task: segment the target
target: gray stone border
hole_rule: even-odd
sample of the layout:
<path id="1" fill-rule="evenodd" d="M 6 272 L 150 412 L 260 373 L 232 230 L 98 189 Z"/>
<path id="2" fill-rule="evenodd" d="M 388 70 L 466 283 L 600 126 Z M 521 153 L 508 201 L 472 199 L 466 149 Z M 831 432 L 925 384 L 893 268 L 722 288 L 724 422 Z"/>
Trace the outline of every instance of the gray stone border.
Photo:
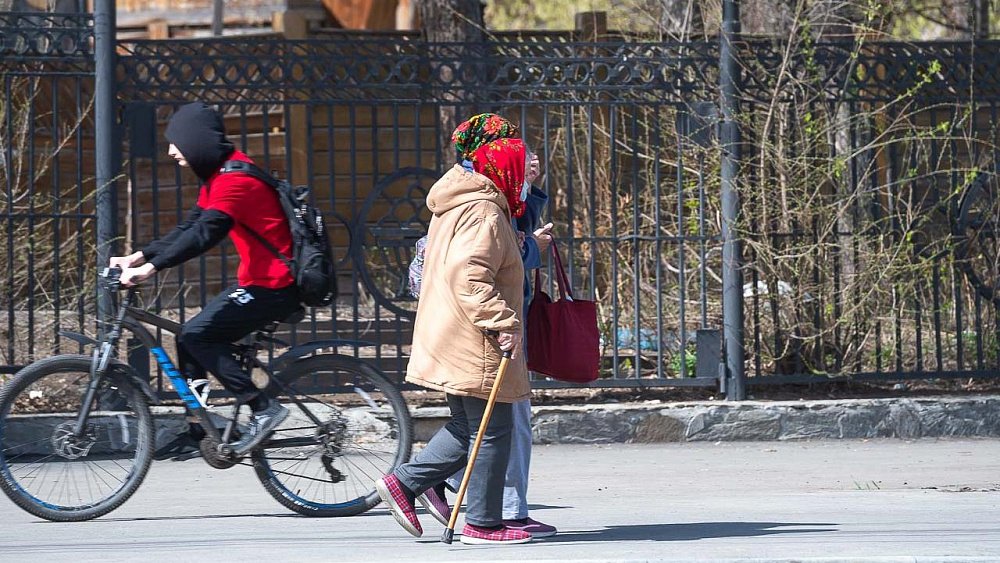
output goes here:
<path id="1" fill-rule="evenodd" d="M 909 439 L 937 437 L 1000 437 L 1000 395 L 983 396 L 805 401 L 778 401 L 653 403 L 605 404 L 574 406 L 534 406 L 532 423 L 534 442 L 540 444 L 656 443 L 662 442 L 893 438 Z M 156 430 L 156 448 L 162 447 L 187 427 L 180 407 L 153 407 Z M 412 410 L 416 442 L 426 442 L 448 419 L 449 413 L 446 407 L 423 407 Z M 50 422 L 42 424 L 44 417 L 30 417 L 7 432 L 21 436 L 21 443 L 35 443 L 44 448 L 52 427 Z"/>
<path id="2" fill-rule="evenodd" d="M 738 403 L 712 402 L 610 404 L 575 406 L 538 406 L 533 408 L 533 434 L 535 443 L 544 444 L 570 443 L 655 443 L 659 442 L 890 438 L 913 439 L 925 437 L 1000 437 L 1000 395 L 984 396 L 765 402 L 751 401 Z M 414 420 L 417 440 L 425 441 L 447 420 L 448 412 L 445 407 L 414 409 Z"/>

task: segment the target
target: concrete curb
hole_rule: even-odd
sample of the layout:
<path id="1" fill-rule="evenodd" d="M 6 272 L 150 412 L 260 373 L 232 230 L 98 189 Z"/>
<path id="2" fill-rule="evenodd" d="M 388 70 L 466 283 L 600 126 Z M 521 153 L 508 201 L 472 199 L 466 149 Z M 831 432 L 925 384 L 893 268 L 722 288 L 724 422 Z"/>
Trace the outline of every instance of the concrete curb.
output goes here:
<path id="1" fill-rule="evenodd" d="M 929 437 L 1000 437 L 1000 395 L 985 396 L 803 401 L 750 401 L 738 403 L 708 402 L 618 404 L 572 406 L 534 406 L 532 425 L 535 444 L 588 443 L 645 443 L 703 441 L 745 441 L 888 438 L 914 439 Z M 446 407 L 414 409 L 416 440 L 425 441 L 447 421 L 448 413 Z"/>
<path id="2" fill-rule="evenodd" d="M 573 406 L 538 406 L 533 408 L 532 425 L 534 442 L 540 444 L 651 443 L 707 441 L 765 441 L 780 440 L 890 438 L 911 439 L 941 437 L 1000 437 L 1000 395 L 987 396 L 768 402 L 752 401 L 737 403 L 711 402 L 608 404 Z M 6 430 L 8 436 L 16 436 L 15 443 L 30 444 L 47 451 L 53 423 L 44 416 L 26 418 L 22 423 Z M 180 407 L 154 407 L 157 449 L 168 443 L 187 427 Z M 412 410 L 416 442 L 425 442 L 447 422 L 450 413 L 446 407 L 425 407 Z M 129 436 L 134 428 L 112 429 L 104 441 L 112 451 L 122 445 L 119 436 Z M 26 450 L 17 453 L 46 453 Z"/>

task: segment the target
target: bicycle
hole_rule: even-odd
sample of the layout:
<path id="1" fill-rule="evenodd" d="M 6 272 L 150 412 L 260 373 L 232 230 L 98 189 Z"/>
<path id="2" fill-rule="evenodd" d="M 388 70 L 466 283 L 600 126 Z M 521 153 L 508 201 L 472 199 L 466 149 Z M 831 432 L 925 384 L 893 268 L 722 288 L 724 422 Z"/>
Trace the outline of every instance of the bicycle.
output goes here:
<path id="1" fill-rule="evenodd" d="M 14 503 L 31 514 L 51 521 L 84 521 L 105 515 L 122 505 L 142 484 L 154 455 L 154 420 L 150 404 L 159 402 L 149 382 L 115 356 L 123 329 L 130 331 L 151 352 L 187 410 L 204 428 L 206 434 L 198 446 L 206 464 L 220 470 L 247 462 L 231 446 L 239 438 L 241 403 L 233 402 L 228 418 L 216 412 L 226 406 L 208 404 L 207 380 L 190 381 L 180 373 L 166 351 L 143 323 L 177 334 L 183 326 L 135 306 L 138 289 L 129 287 L 101 341 L 75 333 L 61 334 L 95 348 L 90 356 L 70 354 L 41 359 L 20 370 L 0 391 L 0 488 Z M 345 341 L 316 341 L 294 346 L 266 364 L 257 358 L 265 343 L 285 344 L 273 336 L 279 323 L 273 322 L 237 345 L 244 370 L 261 370 L 267 381 L 257 385 L 292 411 L 270 438 L 247 454 L 259 480 L 270 495 L 290 510 L 308 516 L 348 516 L 365 512 L 380 502 L 373 482 L 409 458 L 413 443 L 410 415 L 400 391 L 375 367 L 356 357 L 323 352 L 327 348 L 346 345 Z M 107 268 L 99 275 L 102 288 L 118 291 L 121 270 Z M 301 393 L 295 386 L 306 378 L 324 384 L 323 395 Z M 305 314 L 301 309 L 284 322 L 297 323 Z"/>

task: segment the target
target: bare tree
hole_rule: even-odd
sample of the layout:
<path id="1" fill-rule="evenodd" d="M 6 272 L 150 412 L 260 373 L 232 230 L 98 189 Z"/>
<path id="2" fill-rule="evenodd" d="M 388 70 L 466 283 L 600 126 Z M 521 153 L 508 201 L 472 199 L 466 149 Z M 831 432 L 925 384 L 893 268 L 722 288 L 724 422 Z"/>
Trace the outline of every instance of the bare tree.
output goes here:
<path id="1" fill-rule="evenodd" d="M 685 41 L 702 38 L 705 33 L 705 19 L 702 13 L 706 10 L 716 10 L 714 6 L 702 6 L 707 3 L 702 0 L 635 0 L 627 6 L 631 15 L 630 24 L 636 31 L 651 28 L 656 31 L 662 36 L 678 41 Z M 619 30 L 627 33 L 630 30 Z"/>
<path id="2" fill-rule="evenodd" d="M 900 17 L 916 17 L 937 26 L 940 31 L 934 32 L 925 27 L 921 30 L 923 39 L 942 38 L 988 38 L 990 31 L 990 9 L 995 0 L 902 0 L 897 3 L 896 11 Z"/>
<path id="3" fill-rule="evenodd" d="M 438 42 L 458 41 L 465 42 L 481 41 L 484 29 L 483 14 L 483 3 L 479 0 L 418 0 L 416 5 L 421 24 L 421 28 L 429 41 Z"/>
<path id="4" fill-rule="evenodd" d="M 457 43 L 462 45 L 445 47 L 451 49 L 460 49 L 460 58 L 473 64 L 481 58 L 475 53 L 484 38 L 483 5 L 480 0 L 419 0 L 416 5 L 422 31 L 429 42 L 438 43 Z M 440 158 L 442 165 L 447 165 L 453 158 L 453 152 L 450 147 L 450 135 L 459 122 L 457 104 L 472 104 L 474 90 L 468 90 L 461 82 L 477 74 L 463 72 L 464 61 L 451 64 L 443 65 L 438 64 L 432 71 L 441 84 L 455 84 L 454 88 L 442 93 L 438 101 L 442 102 L 439 112 L 441 147 Z"/>
<path id="5" fill-rule="evenodd" d="M 743 33 L 753 35 L 763 34 L 770 35 L 786 36 L 796 25 L 796 6 L 800 4 L 800 0 L 755 0 L 754 2 L 741 2 L 741 28 Z"/>

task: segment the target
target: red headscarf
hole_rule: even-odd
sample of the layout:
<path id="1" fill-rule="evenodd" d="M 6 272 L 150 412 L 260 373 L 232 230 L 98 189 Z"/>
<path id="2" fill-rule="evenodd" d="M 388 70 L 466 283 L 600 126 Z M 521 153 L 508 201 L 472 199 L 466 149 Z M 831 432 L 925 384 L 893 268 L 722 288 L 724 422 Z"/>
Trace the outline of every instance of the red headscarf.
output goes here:
<path id="1" fill-rule="evenodd" d="M 506 198 L 512 217 L 520 217 L 525 212 L 525 203 L 520 200 L 521 189 L 525 179 L 527 150 L 523 141 L 519 139 L 504 138 L 493 141 L 484 145 L 471 154 L 470 159 L 475 171 L 489 178 Z"/>

